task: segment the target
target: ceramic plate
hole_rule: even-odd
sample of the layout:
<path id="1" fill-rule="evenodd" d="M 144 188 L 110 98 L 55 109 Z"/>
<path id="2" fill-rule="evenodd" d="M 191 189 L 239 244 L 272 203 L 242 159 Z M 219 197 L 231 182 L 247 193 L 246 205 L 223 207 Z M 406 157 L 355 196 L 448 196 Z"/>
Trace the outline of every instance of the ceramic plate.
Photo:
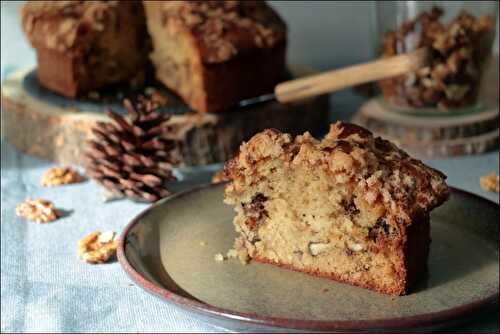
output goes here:
<path id="1" fill-rule="evenodd" d="M 499 205 L 471 194 L 453 188 L 450 200 L 431 214 L 432 242 L 429 263 L 429 273 L 407 296 L 392 297 L 328 280 L 314 277 L 265 264 L 252 263 L 243 267 L 237 260 L 214 262 L 215 253 L 225 253 L 232 245 L 235 235 L 232 223 L 233 209 L 222 203 L 223 185 L 202 187 L 174 195 L 150 207 L 131 222 L 121 236 L 117 257 L 129 276 L 145 290 L 169 302 L 207 318 L 213 324 L 236 330 L 284 330 L 288 329 L 346 331 L 399 331 L 434 330 L 450 326 L 464 321 L 485 308 L 497 306 L 499 290 Z"/>

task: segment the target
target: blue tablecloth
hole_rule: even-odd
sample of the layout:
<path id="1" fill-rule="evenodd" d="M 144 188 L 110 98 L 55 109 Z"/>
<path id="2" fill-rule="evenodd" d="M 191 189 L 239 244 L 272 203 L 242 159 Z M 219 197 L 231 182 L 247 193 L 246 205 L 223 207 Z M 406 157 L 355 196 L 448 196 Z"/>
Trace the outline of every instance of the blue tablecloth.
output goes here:
<path id="1" fill-rule="evenodd" d="M 120 232 L 133 217 L 146 208 L 145 204 L 132 203 L 126 200 L 103 204 L 101 188 L 92 181 L 55 188 L 44 188 L 39 185 L 41 174 L 54 164 L 21 154 L 2 139 L 1 147 L 1 332 L 164 332 L 169 331 L 218 332 L 222 330 L 145 293 L 128 278 L 117 263 L 92 266 L 79 261 L 76 252 L 78 239 L 95 230 Z M 471 191 L 498 203 L 498 194 L 482 191 L 479 186 L 479 176 L 499 168 L 498 152 L 478 156 L 428 161 L 431 165 L 445 172 L 449 177 L 449 184 Z M 17 18 L 13 15 L 6 15 L 7 4 L 2 1 L 2 58 L 1 70 L 2 78 L 15 68 L 34 64 L 33 53 L 26 44 L 18 28 Z M 52 200 L 58 207 L 68 211 L 67 216 L 51 224 L 38 225 L 15 216 L 15 206 L 27 197 Z M 219 166 L 185 171 L 180 175 L 184 181 L 174 185 L 179 190 L 208 180 L 212 171 Z M 479 321 L 462 328 L 462 332 L 498 332 L 497 315 L 484 315 Z M 352 96 L 340 93 L 332 101 L 333 109 L 343 113 L 336 113 L 333 118 L 347 118 L 354 107 Z M 4 53 L 5 47 L 17 52 Z"/>
<path id="2" fill-rule="evenodd" d="M 117 263 L 92 266 L 79 261 L 76 252 L 78 239 L 95 230 L 111 230 L 120 232 L 126 224 L 147 206 L 125 200 L 103 203 L 102 190 L 95 182 L 90 180 L 83 183 L 53 188 L 44 188 L 39 185 L 42 173 L 53 164 L 19 153 L 9 144 L 2 140 L 1 172 L 1 332 L 27 331 L 46 332 L 85 332 L 89 331 L 124 332 L 144 331 L 151 332 L 174 331 L 192 331 L 205 332 L 221 330 L 151 296 L 132 283 Z M 473 192 L 498 202 L 498 194 L 483 192 L 478 183 L 479 176 L 499 167 L 498 153 L 491 153 L 480 156 L 429 161 L 431 165 L 444 171 L 449 177 L 450 184 Z M 59 208 L 69 211 L 67 216 L 53 223 L 40 225 L 21 219 L 15 215 L 15 206 L 27 197 L 44 198 L 53 201 Z M 175 185 L 179 190 L 200 182 L 206 182 L 214 168 L 209 168 L 201 172 L 185 173 L 180 176 L 186 180 Z M 472 326 L 464 327 L 464 331 L 483 329 L 489 332 L 499 331 L 493 315 Z"/>
<path id="3" fill-rule="evenodd" d="M 89 331 L 106 332 L 139 332 L 186 331 L 209 332 L 222 330 L 198 320 L 144 292 L 127 277 L 117 262 L 94 266 L 80 262 L 76 252 L 78 239 L 95 230 L 120 232 L 130 219 L 147 206 L 124 200 L 103 204 L 100 187 L 92 181 L 62 187 L 44 188 L 39 185 L 41 175 L 51 164 L 19 153 L 2 140 L 1 171 L 1 332 L 85 332 Z M 53 223 L 40 225 L 21 219 L 15 215 L 15 206 L 27 197 L 52 200 L 59 208 L 69 211 L 67 216 Z M 179 183 L 178 188 L 189 186 L 185 183 Z"/>

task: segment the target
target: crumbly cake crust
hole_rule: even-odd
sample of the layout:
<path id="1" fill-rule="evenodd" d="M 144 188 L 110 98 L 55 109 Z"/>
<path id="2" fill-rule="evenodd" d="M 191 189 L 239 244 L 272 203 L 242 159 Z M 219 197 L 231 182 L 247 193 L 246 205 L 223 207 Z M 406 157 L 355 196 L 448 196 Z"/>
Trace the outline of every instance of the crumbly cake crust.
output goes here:
<path id="1" fill-rule="evenodd" d="M 186 29 L 192 32 L 201 50 L 202 59 L 207 63 L 218 63 L 227 61 L 240 53 L 257 48 L 270 48 L 286 41 L 286 26 L 283 20 L 262 1 L 161 1 L 161 9 L 165 24 L 171 30 Z M 91 38 L 90 34 L 101 32 L 116 19 L 116 8 L 121 5 L 118 1 L 28 1 L 22 10 L 22 26 L 30 41 L 35 45 L 62 51 L 79 48 L 86 46 L 85 39 Z M 82 30 L 86 30 L 83 35 Z"/>
<path id="2" fill-rule="evenodd" d="M 266 262 L 394 295 L 405 294 L 412 283 L 425 273 L 430 240 L 429 212 L 448 198 L 449 191 L 443 174 L 410 157 L 390 142 L 374 137 L 368 130 L 352 124 L 335 123 L 323 140 L 317 140 L 307 133 L 295 138 L 271 128 L 256 135 L 247 143 L 242 144 L 239 153 L 225 165 L 225 176 L 230 180 L 225 189 L 225 202 L 234 206 L 237 213 L 234 223 L 240 235 L 235 242 L 235 249 L 228 255 L 237 256 L 244 262 L 250 259 Z"/>
<path id="3" fill-rule="evenodd" d="M 116 18 L 116 11 L 119 1 L 29 1 L 22 9 L 22 26 L 28 38 L 35 47 L 43 47 L 54 50 L 63 51 L 74 50 L 87 47 L 89 45 L 84 41 L 93 38 L 92 34 L 97 34 L 105 29 L 106 25 L 111 24 Z"/>
<path id="4" fill-rule="evenodd" d="M 351 186 L 364 194 L 364 198 L 368 204 L 398 215 L 397 223 L 407 225 L 423 211 L 428 212 L 448 199 L 449 191 L 445 182 L 446 176 L 442 173 L 413 158 L 390 142 L 379 137 L 374 137 L 370 131 L 357 125 L 339 122 L 331 125 L 329 132 L 321 142 L 307 133 L 294 139 L 288 134 L 284 134 L 274 129 L 269 129 L 253 137 L 249 142 L 242 145 L 238 154 L 225 165 L 225 175 L 233 181 L 226 189 L 226 194 L 231 197 L 240 193 L 250 180 L 255 181 L 258 177 L 258 165 L 268 159 L 282 159 L 293 165 L 305 164 L 313 168 L 323 168 L 338 181 L 351 180 Z"/>
<path id="5" fill-rule="evenodd" d="M 278 83 L 286 78 L 286 26 L 276 12 L 263 1 L 144 1 L 148 29 L 152 39 L 153 49 L 151 60 L 155 67 L 156 77 L 170 89 L 178 94 L 194 110 L 204 112 L 213 112 L 226 111 L 243 99 L 271 92 Z"/>
<path id="6" fill-rule="evenodd" d="M 21 12 L 22 27 L 28 40 L 36 50 L 38 63 L 37 76 L 42 85 L 65 96 L 73 97 L 103 88 L 108 85 L 123 82 L 135 84 L 142 82 L 149 63 L 147 55 L 150 48 L 150 42 L 147 34 L 142 4 L 140 1 L 28 1 L 23 6 Z"/>
<path id="7" fill-rule="evenodd" d="M 262 1 L 165 1 L 161 5 L 164 23 L 169 30 L 189 30 L 198 45 L 203 62 L 209 64 L 225 62 L 242 53 L 257 48 L 271 48 L 285 41 L 286 37 L 286 26 L 283 20 Z"/>
<path id="8" fill-rule="evenodd" d="M 118 82 L 128 82 L 132 85 L 140 84 L 149 70 L 149 55 L 159 81 L 182 98 L 193 110 L 205 112 L 225 111 L 243 99 L 270 92 L 286 77 L 286 24 L 264 1 L 52 1 L 27 1 L 22 10 L 22 27 L 27 37 L 37 52 L 38 65 L 37 74 L 42 85 L 65 96 L 76 97 Z M 154 48 L 150 55 L 151 37 Z"/>

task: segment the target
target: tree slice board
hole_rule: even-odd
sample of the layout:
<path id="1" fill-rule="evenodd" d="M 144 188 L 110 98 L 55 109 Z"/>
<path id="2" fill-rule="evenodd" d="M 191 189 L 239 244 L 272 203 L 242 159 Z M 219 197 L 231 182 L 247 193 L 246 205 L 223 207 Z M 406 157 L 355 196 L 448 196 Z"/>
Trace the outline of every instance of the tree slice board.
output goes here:
<path id="1" fill-rule="evenodd" d="M 433 116 L 425 117 L 408 115 L 397 113 L 386 108 L 384 104 L 377 98 L 372 98 L 363 104 L 357 114 L 352 118 L 353 122 L 367 128 L 375 134 L 393 142 L 413 155 L 422 158 L 427 158 L 462 155 L 481 153 L 498 147 L 499 139 L 499 113 L 497 108 L 471 114 L 442 117 Z"/>
<path id="2" fill-rule="evenodd" d="M 110 104 L 114 110 L 124 111 L 119 103 L 104 103 L 95 101 L 70 99 L 58 95 L 40 86 L 33 69 L 26 69 L 15 72 L 6 78 L 1 88 L 2 104 L 2 135 L 20 151 L 64 164 L 80 164 L 85 140 L 91 137 L 91 129 L 96 121 L 110 121 L 103 111 Z M 169 104 L 161 109 L 173 114 L 169 122 L 173 130 L 164 136 L 176 140 L 175 153 L 183 166 L 203 165 L 225 161 L 233 154 L 242 142 L 263 129 L 272 127 L 287 132 L 298 134 L 308 130 L 317 135 L 325 132 L 328 124 L 329 96 L 314 97 L 294 104 L 285 105 L 275 102 L 268 103 L 257 107 L 234 110 L 218 114 L 198 113 L 191 111 L 171 93 L 168 97 Z M 316 73 L 306 66 L 291 66 L 290 71 L 293 78 Z"/>

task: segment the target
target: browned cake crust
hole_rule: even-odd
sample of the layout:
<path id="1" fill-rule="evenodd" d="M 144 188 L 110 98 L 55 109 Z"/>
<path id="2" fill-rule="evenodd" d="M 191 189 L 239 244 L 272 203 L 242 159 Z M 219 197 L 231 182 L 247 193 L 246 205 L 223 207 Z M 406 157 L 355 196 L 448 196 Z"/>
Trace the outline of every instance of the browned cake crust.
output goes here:
<path id="1" fill-rule="evenodd" d="M 22 27 L 29 41 L 36 50 L 38 64 L 37 75 L 42 85 L 63 95 L 73 97 L 107 85 L 124 81 L 137 80 L 144 76 L 144 71 L 148 62 L 147 55 L 150 45 L 146 29 L 143 9 L 141 1 L 29 1 L 23 7 L 21 13 Z"/>
<path id="2" fill-rule="evenodd" d="M 276 13 L 263 1 L 145 1 L 148 30 L 152 37 L 153 51 L 151 58 L 155 66 L 157 78 L 173 91 L 177 93 L 195 110 L 205 112 L 214 112 L 224 110 L 236 104 L 239 100 L 272 91 L 275 85 L 285 77 L 286 25 Z"/>
<path id="3" fill-rule="evenodd" d="M 413 283 L 426 272 L 430 240 L 429 212 L 448 198 L 449 191 L 443 174 L 410 157 L 391 143 L 380 138 L 376 138 L 367 130 L 352 124 L 336 123 L 321 142 L 306 134 L 293 138 L 276 130 L 267 130 L 254 136 L 249 142 L 241 145 L 239 153 L 225 165 L 225 174 L 231 181 L 225 188 L 225 202 L 234 205 L 237 213 L 234 223 L 240 234 L 230 255 L 237 256 L 244 261 L 250 259 L 265 262 L 394 295 L 405 294 Z"/>

